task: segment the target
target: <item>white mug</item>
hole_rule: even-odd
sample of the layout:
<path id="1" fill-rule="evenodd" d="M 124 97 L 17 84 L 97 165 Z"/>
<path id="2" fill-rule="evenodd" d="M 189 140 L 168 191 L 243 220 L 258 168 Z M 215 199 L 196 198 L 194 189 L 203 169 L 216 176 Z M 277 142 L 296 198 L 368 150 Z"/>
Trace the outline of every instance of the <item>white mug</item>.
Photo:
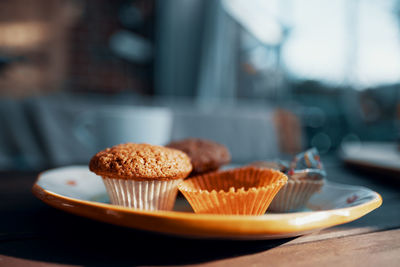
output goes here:
<path id="1" fill-rule="evenodd" d="M 167 108 L 157 107 L 140 107 L 134 106 L 130 107 L 124 106 L 107 106 L 100 109 L 87 111 L 83 113 L 77 118 L 74 131 L 76 136 L 81 143 L 88 148 L 97 151 L 118 144 L 130 142 L 137 143 L 147 143 L 155 145 L 164 145 L 170 140 L 173 117 L 171 110 Z"/>

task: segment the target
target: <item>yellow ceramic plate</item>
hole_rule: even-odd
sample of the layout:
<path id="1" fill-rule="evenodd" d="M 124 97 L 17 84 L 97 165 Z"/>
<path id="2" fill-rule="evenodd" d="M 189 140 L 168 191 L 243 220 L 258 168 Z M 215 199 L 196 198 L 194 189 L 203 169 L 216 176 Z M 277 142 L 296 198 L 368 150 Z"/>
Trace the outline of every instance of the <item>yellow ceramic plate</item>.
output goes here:
<path id="1" fill-rule="evenodd" d="M 93 174 L 85 166 L 71 166 L 46 171 L 40 174 L 33 188 L 33 192 L 39 199 L 52 206 L 71 213 L 112 224 L 139 229 L 183 236 L 206 238 L 251 239 L 273 239 L 297 236 L 324 228 L 349 222 L 359 218 L 377 208 L 381 205 L 382 200 L 379 194 L 363 187 L 327 183 L 320 192 L 312 197 L 304 211 L 289 213 L 268 213 L 262 216 L 216 215 L 194 214 L 185 199 L 178 197 L 174 211 L 147 211 L 131 209 L 108 204 L 108 198 L 101 178 Z"/>

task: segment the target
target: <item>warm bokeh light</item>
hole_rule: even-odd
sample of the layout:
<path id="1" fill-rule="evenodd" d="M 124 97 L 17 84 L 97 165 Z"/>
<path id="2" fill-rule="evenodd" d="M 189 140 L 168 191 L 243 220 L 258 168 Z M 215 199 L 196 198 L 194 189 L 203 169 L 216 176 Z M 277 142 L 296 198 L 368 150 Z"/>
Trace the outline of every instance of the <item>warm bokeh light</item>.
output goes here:
<path id="1" fill-rule="evenodd" d="M 17 50 L 24 49 L 29 49 L 34 48 L 42 44 L 49 39 L 49 24 L 42 22 L 33 22 L 0 22 L 0 48 L 3 49 Z"/>

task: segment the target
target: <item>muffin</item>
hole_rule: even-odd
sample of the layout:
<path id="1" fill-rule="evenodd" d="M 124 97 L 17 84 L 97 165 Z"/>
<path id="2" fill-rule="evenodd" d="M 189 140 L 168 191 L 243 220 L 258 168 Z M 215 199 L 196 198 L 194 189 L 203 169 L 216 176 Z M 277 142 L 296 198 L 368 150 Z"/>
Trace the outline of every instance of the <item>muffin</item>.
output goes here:
<path id="1" fill-rule="evenodd" d="M 297 155 L 290 164 L 282 161 L 274 162 L 255 162 L 250 165 L 263 169 L 274 169 L 286 173 L 288 180 L 286 185 L 282 187 L 282 188 L 272 201 L 269 208 L 270 211 L 279 212 L 288 212 L 298 210 L 305 207 L 312 195 L 321 190 L 321 189 L 325 182 L 325 178 L 326 174 L 324 170 L 317 151 L 316 149 L 310 149 Z"/>
<path id="2" fill-rule="evenodd" d="M 91 171 L 102 177 L 112 204 L 139 209 L 150 210 L 172 210 L 175 202 L 177 191 L 177 185 L 191 172 L 192 168 L 189 157 L 181 151 L 165 147 L 146 144 L 140 144 L 128 143 L 114 146 L 101 151 L 94 155 L 90 162 L 89 167 Z"/>
<path id="3" fill-rule="evenodd" d="M 191 206 L 196 213 L 234 215 L 261 215 L 265 213 L 269 205 L 282 186 L 286 183 L 287 179 L 286 175 L 281 172 L 270 169 L 263 169 L 252 167 L 245 167 L 222 171 L 217 171 L 189 178 L 178 185 L 179 189 L 188 201 Z"/>
<path id="4" fill-rule="evenodd" d="M 203 139 L 195 138 L 189 138 L 183 140 L 171 142 L 166 146 L 168 147 L 180 150 L 186 153 L 190 157 L 193 168 L 192 172 L 190 176 L 201 174 L 208 172 L 214 171 L 218 169 L 223 165 L 230 163 L 231 158 L 230 154 L 228 150 L 224 145 L 211 141 Z"/>

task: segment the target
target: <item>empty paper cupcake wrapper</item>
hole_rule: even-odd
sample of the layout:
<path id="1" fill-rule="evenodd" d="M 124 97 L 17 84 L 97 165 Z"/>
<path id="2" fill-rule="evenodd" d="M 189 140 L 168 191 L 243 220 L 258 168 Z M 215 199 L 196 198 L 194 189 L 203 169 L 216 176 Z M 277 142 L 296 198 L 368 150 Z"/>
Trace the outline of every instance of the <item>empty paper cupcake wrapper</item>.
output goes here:
<path id="1" fill-rule="evenodd" d="M 181 179 L 162 181 L 151 180 L 149 181 L 140 181 L 121 179 L 116 179 L 103 177 L 103 181 L 107 190 L 111 203 L 115 205 L 145 210 L 172 210 L 176 199 L 177 191 L 177 185 L 183 180 Z"/>
<path id="2" fill-rule="evenodd" d="M 260 215 L 264 214 L 275 195 L 286 182 L 287 178 L 284 174 L 278 171 L 264 169 L 264 170 L 251 167 L 243 168 L 219 172 L 215 172 L 190 178 L 178 185 L 179 189 L 188 201 L 196 213 L 221 214 L 254 215 Z"/>
<path id="3" fill-rule="evenodd" d="M 275 197 L 272 202 L 269 208 L 270 211 L 279 212 L 284 212 L 293 211 L 305 207 L 305 206 L 313 194 L 317 192 L 323 187 L 324 181 L 322 180 L 315 181 L 303 180 L 304 181 L 296 180 L 289 180 L 287 184 L 283 187 Z"/>

